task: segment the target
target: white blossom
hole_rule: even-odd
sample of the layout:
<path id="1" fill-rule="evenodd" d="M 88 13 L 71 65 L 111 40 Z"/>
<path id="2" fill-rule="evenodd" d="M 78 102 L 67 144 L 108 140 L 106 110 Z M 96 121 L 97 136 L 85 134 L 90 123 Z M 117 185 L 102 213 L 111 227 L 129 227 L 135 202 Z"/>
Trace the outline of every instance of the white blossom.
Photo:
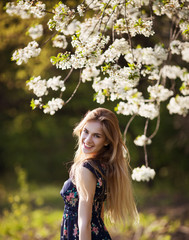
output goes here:
<path id="1" fill-rule="evenodd" d="M 67 25 L 64 25 L 66 26 L 62 29 L 61 30 L 62 33 L 67 36 L 68 35 L 73 35 L 78 29 L 79 31 L 79 27 L 81 23 L 75 19 L 73 20 Z"/>
<path id="2" fill-rule="evenodd" d="M 64 101 L 62 99 L 58 98 L 53 98 L 52 100 L 48 101 L 47 105 L 44 106 L 43 112 L 45 113 L 49 113 L 50 115 L 54 115 L 56 111 L 57 111 L 63 107 Z"/>
<path id="3" fill-rule="evenodd" d="M 185 117 L 188 113 L 189 109 L 189 96 L 181 96 L 177 95 L 176 97 L 172 97 L 170 100 L 168 105 L 167 106 L 168 109 L 170 114 L 177 114 L 181 115 Z"/>
<path id="4" fill-rule="evenodd" d="M 35 108 L 39 106 L 40 108 L 42 105 L 42 98 L 38 98 L 40 99 L 32 99 L 31 102 L 30 106 L 32 107 L 32 110 L 37 109 Z"/>
<path id="5" fill-rule="evenodd" d="M 182 54 L 182 59 L 187 62 L 189 62 L 189 42 L 184 42 L 182 45 L 181 56 Z"/>
<path id="6" fill-rule="evenodd" d="M 85 7 L 84 4 L 81 4 L 77 6 L 77 10 L 80 16 L 84 16 Z"/>
<path id="7" fill-rule="evenodd" d="M 158 66 L 162 64 L 165 59 L 166 61 L 167 57 L 167 51 L 160 45 L 155 45 L 155 47 L 153 48 L 149 47 L 145 48 L 137 47 L 139 48 L 133 49 L 134 62 L 135 61 L 137 61 L 137 64 L 150 65 Z M 130 55 L 129 53 L 129 57 L 126 53 L 125 58 L 126 60 L 130 59 Z"/>
<path id="8" fill-rule="evenodd" d="M 13 54 L 12 59 L 12 60 L 16 61 L 17 65 L 21 65 L 23 62 L 26 63 L 27 63 L 29 58 L 33 57 L 37 57 L 40 53 L 41 52 L 41 48 L 38 48 L 39 45 L 38 44 L 36 41 L 33 41 L 29 43 L 26 48 L 16 50 Z"/>
<path id="9" fill-rule="evenodd" d="M 66 40 L 66 37 L 63 35 L 57 35 L 52 39 L 53 45 L 53 47 L 58 47 L 59 48 L 66 49 L 68 44 Z"/>
<path id="10" fill-rule="evenodd" d="M 60 88 L 61 91 L 65 91 L 66 87 L 65 89 L 64 81 L 59 79 L 62 77 L 60 76 L 56 76 L 58 77 L 53 76 L 55 77 L 49 79 L 47 82 L 47 87 L 52 89 L 52 90 L 56 91 Z"/>
<path id="11" fill-rule="evenodd" d="M 182 46 L 182 42 L 178 40 L 175 40 L 171 42 L 170 45 L 170 49 L 172 54 L 177 54 L 178 56 L 181 52 Z"/>
<path id="12" fill-rule="evenodd" d="M 16 15 L 22 18 L 22 19 L 26 19 L 30 18 L 33 13 L 33 17 L 37 18 L 41 18 L 45 16 L 46 12 L 45 14 L 46 5 L 39 1 L 34 5 L 33 6 L 33 1 L 27 0 L 20 0 L 16 2 L 18 3 L 10 2 L 9 1 L 6 5 L 6 11 L 10 16 Z"/>
<path id="13" fill-rule="evenodd" d="M 113 43 L 113 44 L 109 46 L 109 48 L 105 51 L 103 55 L 105 62 L 115 62 L 119 58 L 121 54 L 124 55 L 128 53 L 129 51 L 130 53 L 130 47 L 127 41 L 123 38 L 119 39 L 116 39 Z"/>
<path id="14" fill-rule="evenodd" d="M 132 175 L 132 179 L 138 181 L 138 182 L 143 181 L 149 181 L 149 180 L 154 178 L 155 174 L 155 173 L 154 169 L 152 169 L 143 165 L 140 169 L 140 167 L 138 167 L 134 169 L 133 170 Z"/>
<path id="15" fill-rule="evenodd" d="M 189 20 L 185 21 L 184 21 L 179 24 L 179 26 L 181 30 L 184 37 L 188 40 L 189 39 L 189 35 L 188 30 Z M 186 12 L 188 16 L 188 9 Z"/>
<path id="16" fill-rule="evenodd" d="M 33 39 L 36 39 L 42 36 L 43 34 L 43 28 L 42 24 L 38 24 L 34 26 L 29 29 L 28 32 L 29 36 Z"/>
<path id="17" fill-rule="evenodd" d="M 46 81 L 44 78 L 44 80 L 40 78 L 42 77 L 39 76 L 37 77 L 30 79 L 32 80 L 27 81 L 26 85 L 28 86 L 29 90 L 33 90 L 34 94 L 38 97 L 42 97 L 43 95 L 47 95 L 48 93 Z"/>
<path id="18" fill-rule="evenodd" d="M 183 82 L 182 86 L 180 88 L 180 92 L 184 95 L 189 95 L 189 81 L 187 82 Z"/>
<path id="19" fill-rule="evenodd" d="M 128 115 L 132 115 L 137 113 L 139 108 L 139 105 L 135 102 L 125 103 L 127 102 L 119 102 L 119 104 L 117 106 L 117 113 L 119 114 Z"/>
<path id="20" fill-rule="evenodd" d="M 105 101 L 105 96 L 102 91 L 101 91 L 97 92 L 97 94 L 95 96 L 96 102 L 100 104 L 103 104 Z"/>
<path id="21" fill-rule="evenodd" d="M 150 98 L 154 100 L 157 100 L 159 102 L 167 100 L 169 97 L 173 95 L 173 91 L 169 90 L 170 89 L 165 88 L 161 85 L 156 85 L 152 86 L 148 86 L 147 90 L 150 94 Z"/>
<path id="22" fill-rule="evenodd" d="M 17 15 L 21 17 L 22 19 L 26 19 L 30 18 L 31 15 L 28 10 L 29 10 L 29 9 L 31 5 L 29 0 L 27 1 L 19 1 L 17 4 L 13 2 L 8 2 L 6 5 L 6 10 L 7 14 L 9 14 L 11 16 Z"/>
<path id="23" fill-rule="evenodd" d="M 27 87 L 28 85 L 29 90 L 33 90 L 34 94 L 39 97 L 41 97 L 48 94 L 48 89 L 50 88 L 55 91 L 59 90 L 59 88 L 61 92 L 65 91 L 65 87 L 64 82 L 63 80 L 60 80 L 61 76 L 54 77 L 49 79 L 50 80 L 41 79 L 41 76 L 37 76 L 39 77 L 34 77 L 30 79 L 30 80 L 26 82 Z"/>
<path id="24" fill-rule="evenodd" d="M 87 67 L 83 69 L 81 76 L 82 80 L 82 82 L 89 81 L 93 80 L 91 79 L 98 76 L 100 72 L 100 70 L 93 66 L 89 67 Z"/>
<path id="25" fill-rule="evenodd" d="M 180 77 L 180 76 L 182 73 L 182 71 L 180 67 L 178 66 L 173 66 L 165 65 L 161 70 L 162 77 L 164 78 L 168 77 L 170 79 L 175 79 L 179 77 Z"/>
<path id="26" fill-rule="evenodd" d="M 61 2 L 59 2 L 53 10 L 54 14 L 53 18 L 48 21 L 48 23 L 47 23 L 50 30 L 53 30 L 55 27 L 56 31 L 58 31 L 62 32 L 73 18 L 74 18 L 75 14 L 74 14 L 75 12 L 73 8 L 72 11 L 69 7 Z"/>
<path id="27" fill-rule="evenodd" d="M 30 11 L 33 15 L 35 18 L 41 18 L 45 16 L 46 14 L 45 12 L 46 6 L 45 4 L 39 1 L 38 1 L 35 6 L 31 6 Z"/>
<path id="28" fill-rule="evenodd" d="M 157 105 L 153 103 L 142 103 L 140 106 L 138 113 L 140 116 L 151 119 L 152 120 L 158 116 L 159 114 L 159 109 Z"/>
<path id="29" fill-rule="evenodd" d="M 138 146 L 142 146 L 151 144 L 151 142 L 152 142 L 150 138 L 149 138 L 144 135 L 140 135 L 142 136 L 137 136 L 135 140 L 134 139 L 134 143 Z"/>

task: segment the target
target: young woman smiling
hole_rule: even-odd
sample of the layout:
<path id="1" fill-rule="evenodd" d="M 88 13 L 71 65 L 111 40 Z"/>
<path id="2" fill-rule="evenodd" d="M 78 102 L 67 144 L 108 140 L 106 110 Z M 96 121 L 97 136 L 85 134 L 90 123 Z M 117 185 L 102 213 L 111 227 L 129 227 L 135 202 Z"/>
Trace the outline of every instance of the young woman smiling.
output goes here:
<path id="1" fill-rule="evenodd" d="M 117 221 L 138 220 L 138 215 L 133 196 L 130 175 L 128 169 L 128 160 L 125 156 L 128 151 L 122 139 L 117 116 L 111 111 L 104 108 L 98 108 L 88 112 L 74 130 L 74 135 L 78 136 L 78 148 L 75 155 L 74 162 L 71 168 L 70 177 L 64 184 L 61 193 L 65 203 L 64 213 L 61 228 L 61 240 L 112 240 L 103 222 L 104 208 L 104 202 L 106 201 L 105 209 L 111 221 Z"/>

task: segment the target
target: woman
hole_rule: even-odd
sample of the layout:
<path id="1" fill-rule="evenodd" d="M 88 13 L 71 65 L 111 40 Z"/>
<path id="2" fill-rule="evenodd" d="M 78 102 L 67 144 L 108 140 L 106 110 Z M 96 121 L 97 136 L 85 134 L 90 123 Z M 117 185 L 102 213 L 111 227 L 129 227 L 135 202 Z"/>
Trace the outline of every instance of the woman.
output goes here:
<path id="1" fill-rule="evenodd" d="M 65 207 L 61 229 L 61 240 L 76 240 L 111 240 L 111 237 L 106 229 L 103 221 L 104 209 L 104 202 L 106 199 L 106 210 L 108 215 L 112 221 L 125 221 L 129 219 L 135 219 L 138 217 L 132 193 L 131 183 L 128 168 L 128 162 L 125 156 L 127 152 L 127 149 L 122 140 L 118 120 L 114 113 L 104 108 L 98 108 L 87 113 L 82 121 L 78 124 L 73 133 L 78 137 L 78 148 L 75 155 L 74 162 L 71 168 L 70 177 L 64 184 L 61 193 L 65 203 Z"/>

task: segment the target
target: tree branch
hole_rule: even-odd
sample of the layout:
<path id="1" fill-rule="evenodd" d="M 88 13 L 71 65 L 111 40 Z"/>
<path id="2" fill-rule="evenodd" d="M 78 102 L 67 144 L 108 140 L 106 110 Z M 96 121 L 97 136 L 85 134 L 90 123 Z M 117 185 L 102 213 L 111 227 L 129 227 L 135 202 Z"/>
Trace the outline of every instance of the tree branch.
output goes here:
<path id="1" fill-rule="evenodd" d="M 80 69 L 80 74 L 79 81 L 75 89 L 70 97 L 64 104 L 65 105 L 70 102 L 76 93 L 81 83 L 81 71 Z"/>
<path id="2" fill-rule="evenodd" d="M 136 115 L 135 113 L 130 119 L 127 124 L 124 131 L 123 136 L 123 140 L 126 145 L 126 135 L 129 127 L 131 123 L 134 119 Z"/>

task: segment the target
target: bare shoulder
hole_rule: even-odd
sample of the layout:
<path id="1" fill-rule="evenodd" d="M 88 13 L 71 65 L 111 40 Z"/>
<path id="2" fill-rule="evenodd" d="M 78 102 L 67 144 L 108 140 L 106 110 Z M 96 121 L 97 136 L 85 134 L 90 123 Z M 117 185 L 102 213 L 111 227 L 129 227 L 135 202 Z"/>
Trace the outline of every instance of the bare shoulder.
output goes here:
<path id="1" fill-rule="evenodd" d="M 95 193 L 96 186 L 97 180 L 94 174 L 87 168 L 83 166 L 80 166 L 77 170 L 76 186 L 79 193 L 80 197 L 82 197 L 86 199 L 89 198 L 93 198 L 93 197 Z"/>
<path id="2" fill-rule="evenodd" d="M 83 166 L 81 166 L 79 170 L 78 168 L 78 173 L 82 179 L 86 184 L 90 182 L 91 184 L 91 182 L 95 182 L 95 184 L 97 180 L 96 179 L 95 175 L 87 168 Z"/>

